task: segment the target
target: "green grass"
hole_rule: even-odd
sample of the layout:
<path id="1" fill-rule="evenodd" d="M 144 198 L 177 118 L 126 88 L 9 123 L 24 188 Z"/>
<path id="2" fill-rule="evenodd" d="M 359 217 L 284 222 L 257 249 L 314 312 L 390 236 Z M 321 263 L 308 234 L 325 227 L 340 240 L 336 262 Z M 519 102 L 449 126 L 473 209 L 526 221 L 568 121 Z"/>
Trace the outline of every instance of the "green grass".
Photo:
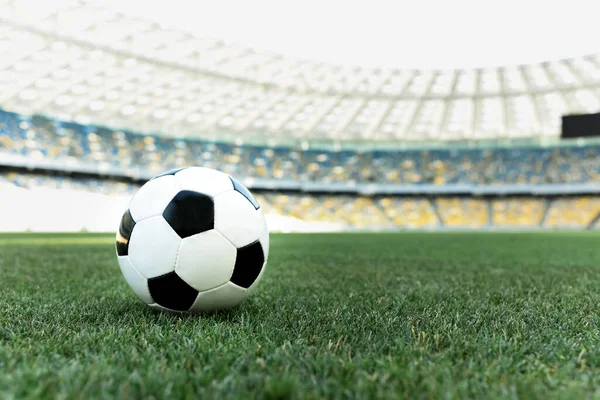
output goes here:
<path id="1" fill-rule="evenodd" d="M 400 233 L 374 234 L 272 235 L 269 269 L 254 296 L 236 310 L 201 316 L 181 316 L 157 312 L 138 302 L 120 275 L 110 235 L 0 235 L 0 398 L 324 398 L 565 398 L 600 397 L 600 235 L 590 233 Z"/>

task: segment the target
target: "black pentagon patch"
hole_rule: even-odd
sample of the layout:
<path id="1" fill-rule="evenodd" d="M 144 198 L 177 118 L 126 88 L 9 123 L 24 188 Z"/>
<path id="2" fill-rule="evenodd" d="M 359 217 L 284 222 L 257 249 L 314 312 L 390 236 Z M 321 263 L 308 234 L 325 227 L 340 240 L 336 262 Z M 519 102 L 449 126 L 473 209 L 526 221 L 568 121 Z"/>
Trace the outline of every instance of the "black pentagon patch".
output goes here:
<path id="1" fill-rule="evenodd" d="M 245 288 L 249 288 L 260 274 L 264 261 L 264 255 L 262 247 L 259 241 L 256 241 L 246 246 L 238 249 L 233 273 L 230 281 L 239 286 Z"/>
<path id="2" fill-rule="evenodd" d="M 160 177 L 170 175 L 174 175 L 178 172 L 186 168 L 177 168 L 179 169 L 174 169 L 170 170 L 158 175 L 154 176 L 151 180 L 156 179 Z"/>
<path id="3" fill-rule="evenodd" d="M 120 256 L 124 256 L 128 255 L 128 250 L 129 242 L 135 223 L 129 210 L 127 210 L 124 214 L 121 220 L 119 228 L 116 239 L 116 244 L 117 254 Z"/>
<path id="4" fill-rule="evenodd" d="M 167 206 L 162 216 L 182 239 L 214 228 L 214 204 L 212 198 L 206 195 L 193 191 L 183 190 L 178 193 Z"/>
<path id="5" fill-rule="evenodd" d="M 190 286 L 174 272 L 169 273 L 158 277 L 152 278 L 148 280 L 148 287 L 152 298 L 156 304 L 169 309 L 177 311 L 188 311 L 194 303 L 199 292 Z"/>
<path id="6" fill-rule="evenodd" d="M 251 202 L 255 209 L 259 209 L 261 207 L 260 206 L 248 189 L 243 185 L 233 178 L 231 176 L 230 179 L 231 180 L 235 190 L 239 192 L 241 194 Z"/>

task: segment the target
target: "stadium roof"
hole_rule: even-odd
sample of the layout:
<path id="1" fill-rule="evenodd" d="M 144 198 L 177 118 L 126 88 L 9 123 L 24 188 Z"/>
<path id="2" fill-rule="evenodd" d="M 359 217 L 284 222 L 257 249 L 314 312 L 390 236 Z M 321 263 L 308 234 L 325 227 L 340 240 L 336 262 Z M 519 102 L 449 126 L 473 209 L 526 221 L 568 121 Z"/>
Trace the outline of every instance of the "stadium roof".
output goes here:
<path id="1" fill-rule="evenodd" d="M 538 137 L 559 135 L 561 114 L 595 112 L 600 110 L 600 54 L 529 65 L 481 69 L 437 70 L 378 69 L 333 65 L 300 60 L 276 54 L 264 53 L 114 12 L 94 2 L 67 0 L 43 2 L 28 0 L 0 1 L 0 107 L 26 114 L 37 113 L 80 122 L 106 125 L 115 128 L 172 135 L 211 138 L 229 135 L 242 138 L 261 137 L 307 140 L 381 140 L 404 141 Z"/>

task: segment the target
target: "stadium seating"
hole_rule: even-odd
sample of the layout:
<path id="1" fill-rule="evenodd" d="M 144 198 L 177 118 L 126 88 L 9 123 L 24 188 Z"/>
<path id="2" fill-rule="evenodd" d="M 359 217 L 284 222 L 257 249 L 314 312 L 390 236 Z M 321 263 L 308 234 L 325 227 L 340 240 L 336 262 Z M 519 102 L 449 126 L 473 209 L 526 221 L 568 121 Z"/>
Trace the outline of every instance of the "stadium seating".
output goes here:
<path id="1" fill-rule="evenodd" d="M 428 199 L 422 198 L 411 198 L 389 197 L 385 197 L 378 200 L 378 203 L 384 211 L 385 215 L 389 218 L 396 227 L 412 229 L 421 228 L 433 228 L 441 226 L 439 219 L 436 214 L 432 204 Z"/>
<path id="2" fill-rule="evenodd" d="M 489 224 L 489 212 L 487 202 L 481 199 L 465 198 L 438 198 L 436 201 L 440 216 L 444 225 L 450 227 L 481 228 Z"/>
<path id="3" fill-rule="evenodd" d="M 374 150 L 370 151 L 299 150 L 280 147 L 266 147 L 164 138 L 111 130 L 101 127 L 59 121 L 40 116 L 28 117 L 0 110 L 0 153 L 26 156 L 34 160 L 56 160 L 68 165 L 81 161 L 97 166 L 112 166 L 136 177 L 135 171 L 141 169 L 154 173 L 183 166 L 198 165 L 219 169 L 239 177 L 329 183 L 382 183 L 412 185 L 425 184 L 523 184 L 600 182 L 600 144 L 581 147 L 521 147 L 473 149 Z"/>
<path id="4" fill-rule="evenodd" d="M 588 227 L 600 213 L 600 198 L 596 198 L 585 196 L 584 197 L 555 199 L 552 203 L 548 211 L 544 226 L 551 228 L 575 228 Z"/>
<path id="5" fill-rule="evenodd" d="M 535 227 L 539 226 L 545 211 L 545 205 L 544 200 L 540 199 L 514 198 L 509 199 L 497 200 L 492 200 L 493 218 L 493 225 L 500 227 Z"/>
<path id="6" fill-rule="evenodd" d="M 586 228 L 600 229 L 600 225 L 596 219 L 600 214 L 600 198 L 585 195 L 549 198 L 528 197 L 494 198 L 489 199 L 451 196 L 423 197 L 407 197 L 395 196 L 373 197 L 349 195 L 332 195 L 267 191 L 256 193 L 256 197 L 269 219 L 271 229 L 287 231 L 294 230 L 387 229 L 478 228 L 490 229 L 519 228 L 579 229 Z M 107 221 L 115 221 L 126 206 L 128 200 L 138 188 L 139 184 L 116 180 L 54 174 L 19 172 L 5 169 L 0 175 L 0 189 L 5 196 L 0 200 L 19 202 L 13 205 L 4 204 L 2 208 L 8 214 L 3 218 L 10 218 L 10 209 L 23 209 L 22 202 L 38 203 L 41 195 L 55 200 L 55 213 L 67 213 L 62 218 L 69 219 L 73 213 L 70 205 L 76 198 L 80 207 L 85 207 L 88 197 L 98 209 L 93 212 L 97 224 L 105 229 Z M 45 199 L 43 207 L 49 207 Z M 92 225 L 85 228 L 93 230 Z M 13 197 L 10 193 L 19 193 Z"/>

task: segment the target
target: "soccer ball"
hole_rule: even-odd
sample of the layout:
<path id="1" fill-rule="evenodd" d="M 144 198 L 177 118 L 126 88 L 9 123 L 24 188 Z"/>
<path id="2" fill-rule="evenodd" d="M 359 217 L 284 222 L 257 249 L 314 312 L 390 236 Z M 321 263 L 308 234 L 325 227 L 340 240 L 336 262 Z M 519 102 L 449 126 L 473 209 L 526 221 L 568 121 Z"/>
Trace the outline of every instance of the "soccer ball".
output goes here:
<path id="1" fill-rule="evenodd" d="M 116 240 L 116 249 L 120 268 L 128 284 L 143 302 L 157 309 L 182 312 L 200 312 L 234 307 L 242 302 L 255 288 L 264 272 L 269 252 L 269 235 L 265 219 L 259 205 L 247 188 L 231 177 L 219 171 L 207 168 L 191 167 L 167 172 L 151 179 L 135 194 L 122 218 Z"/>

